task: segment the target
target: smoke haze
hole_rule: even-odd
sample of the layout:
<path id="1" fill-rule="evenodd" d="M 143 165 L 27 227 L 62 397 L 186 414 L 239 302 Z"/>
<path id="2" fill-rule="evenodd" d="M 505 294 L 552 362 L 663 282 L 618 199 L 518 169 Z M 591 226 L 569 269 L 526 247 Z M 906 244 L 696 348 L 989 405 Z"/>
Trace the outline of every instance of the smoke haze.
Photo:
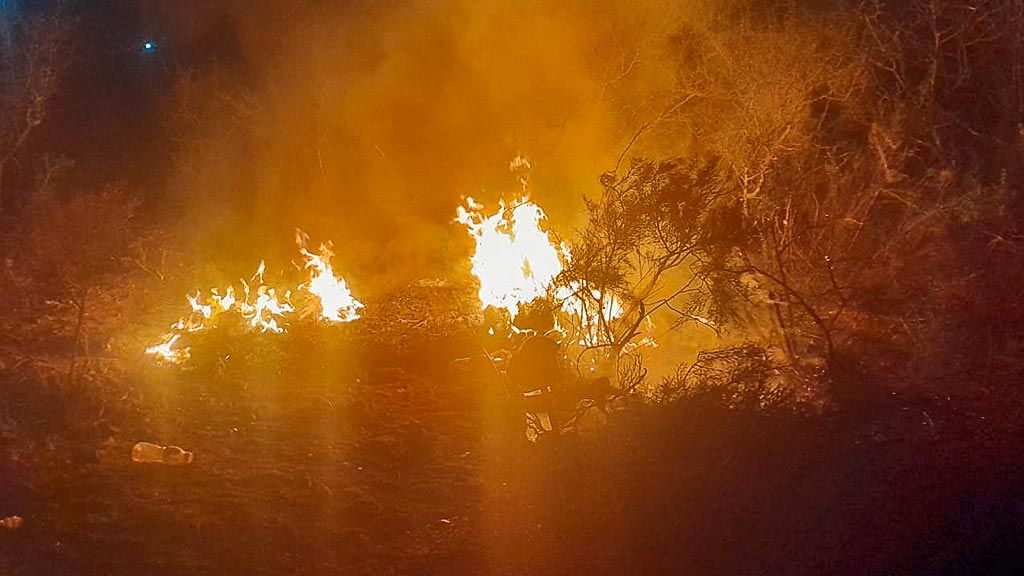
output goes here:
<path id="1" fill-rule="evenodd" d="M 470 195 L 488 204 L 519 192 L 517 177 L 508 171 L 509 161 L 520 153 L 532 162 L 531 196 L 545 208 L 560 234 L 581 222 L 583 195 L 596 189 L 598 174 L 612 167 L 635 132 L 673 100 L 672 38 L 682 25 L 710 18 L 710 11 L 664 1 L 622 2 L 587 0 L 561 3 L 453 0 L 420 0 L 412 2 L 245 2 L 172 6 L 153 4 L 146 17 L 166 33 L 188 67 L 168 101 L 168 122 L 182 125 L 172 194 L 180 194 L 197 234 L 221 245 L 226 235 L 256 251 L 288 253 L 292 228 L 305 228 L 316 239 L 332 239 L 338 247 L 339 269 L 365 282 L 404 282 L 419 276 L 442 276 L 463 265 L 469 239 L 450 223 L 461 196 Z M 679 143 L 662 138 L 657 145 L 662 153 L 678 151 Z M 644 140 L 631 149 L 638 152 L 654 145 Z"/>

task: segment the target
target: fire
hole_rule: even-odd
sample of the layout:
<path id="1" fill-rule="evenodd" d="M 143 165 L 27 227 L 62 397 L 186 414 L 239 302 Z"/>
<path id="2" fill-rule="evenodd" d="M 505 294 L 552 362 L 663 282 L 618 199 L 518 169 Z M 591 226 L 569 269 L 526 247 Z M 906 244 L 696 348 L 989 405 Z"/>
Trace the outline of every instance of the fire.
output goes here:
<path id="1" fill-rule="evenodd" d="M 599 290 L 586 288 L 574 282 L 559 288 L 556 292 L 556 297 L 561 303 L 561 310 L 568 316 L 568 320 L 573 326 L 573 334 L 579 346 L 594 346 L 610 342 L 609 334 L 613 328 L 612 323 L 623 315 L 624 310 L 622 304 L 613 294 L 605 293 Z"/>
<path id="2" fill-rule="evenodd" d="M 544 211 L 524 195 L 510 205 L 500 201 L 496 212 L 488 213 L 482 205 L 469 198 L 459 207 L 456 220 L 464 226 L 475 241 L 475 250 L 471 258 L 471 271 L 481 284 L 478 294 L 483 309 L 491 306 L 506 311 L 513 319 L 523 306 L 537 299 L 553 295 L 560 304 L 561 318 L 569 324 L 574 343 L 583 346 L 592 346 L 608 342 L 612 322 L 623 314 L 623 307 L 614 295 L 582 287 L 575 283 L 555 288 L 555 280 L 572 257 L 567 246 L 556 241 L 542 225 L 546 219 Z"/>
<path id="3" fill-rule="evenodd" d="M 546 218 L 544 211 L 524 195 L 510 205 L 500 202 L 498 210 L 492 214 L 485 214 L 483 205 L 477 203 L 471 198 L 466 198 L 465 205 L 458 208 L 457 221 L 465 226 L 475 241 L 475 251 L 471 258 L 472 272 L 480 282 L 479 296 L 484 308 L 491 306 L 508 311 L 514 317 L 521 306 L 546 295 L 569 256 L 567 247 L 552 240 L 550 234 L 540 226 Z"/>
<path id="4" fill-rule="evenodd" d="M 173 333 L 166 336 L 164 341 L 159 344 L 146 348 L 146 354 L 156 356 L 159 361 L 178 364 L 190 359 L 190 350 L 188 347 L 182 348 L 175 348 L 175 344 L 180 339 L 181 333 Z"/>
<path id="5" fill-rule="evenodd" d="M 513 318 L 520 312 L 522 307 L 540 298 L 548 297 L 558 304 L 556 329 L 570 334 L 570 344 L 587 347 L 610 343 L 614 340 L 616 323 L 625 313 L 624 307 L 614 294 L 589 288 L 575 283 L 556 287 L 556 279 L 572 258 L 568 246 L 556 240 L 544 225 L 547 218 L 541 207 L 529 200 L 527 171 L 532 167 L 526 159 L 518 156 L 509 166 L 511 171 L 520 173 L 522 192 L 510 205 L 501 200 L 496 211 L 489 212 L 472 198 L 466 198 L 464 204 L 458 207 L 456 221 L 462 224 L 476 243 L 471 259 L 471 271 L 480 283 L 478 294 L 483 308 L 493 307 L 505 311 Z"/>
<path id="6" fill-rule="evenodd" d="M 359 311 L 365 306 L 353 297 L 351 292 L 343 278 L 336 277 L 330 264 L 333 254 L 327 245 L 321 244 L 319 254 L 309 252 L 305 247 L 308 237 L 301 231 L 297 231 L 296 238 L 300 251 L 306 259 L 305 267 L 310 273 L 310 281 L 302 286 L 318 298 L 321 305 L 321 317 L 326 320 L 336 322 L 347 322 L 360 318 Z"/>
<path id="7" fill-rule="evenodd" d="M 232 314 L 241 319 L 250 329 L 263 333 L 283 333 L 287 331 L 288 319 L 296 310 L 291 302 L 292 290 L 285 290 L 280 297 L 279 290 L 264 283 L 265 262 L 261 262 L 254 275 L 248 280 L 239 280 L 241 291 L 236 291 L 235 286 L 228 286 L 224 289 L 214 288 L 205 296 L 200 290 L 186 296 L 191 311 L 172 325 L 170 330 L 159 343 L 147 348 L 145 354 L 153 356 L 160 362 L 179 364 L 191 358 L 190 347 L 181 345 L 181 336 L 215 327 L 223 315 Z M 330 264 L 332 254 L 326 245 L 322 245 L 319 254 L 305 249 L 306 235 L 299 230 L 298 235 L 300 252 L 305 258 L 304 268 L 309 271 L 309 280 L 296 288 L 315 296 L 320 306 L 320 318 L 330 322 L 349 322 L 358 318 L 363 304 L 354 298 L 344 279 L 336 276 Z"/>

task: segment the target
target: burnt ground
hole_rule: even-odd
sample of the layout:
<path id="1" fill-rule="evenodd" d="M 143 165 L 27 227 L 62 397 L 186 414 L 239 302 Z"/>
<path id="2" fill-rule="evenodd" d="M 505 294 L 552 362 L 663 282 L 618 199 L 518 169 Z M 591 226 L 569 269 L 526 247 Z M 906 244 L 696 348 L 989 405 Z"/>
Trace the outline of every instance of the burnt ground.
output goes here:
<path id="1" fill-rule="evenodd" d="M 1024 476 L 1019 427 L 997 429 L 950 406 L 892 406 L 863 415 L 800 416 L 735 412 L 697 398 L 614 413 L 606 430 L 596 440 L 570 437 L 534 446 L 522 440 L 521 417 L 509 404 L 464 310 L 420 292 L 368 307 L 368 318 L 347 326 L 298 328 L 286 337 L 211 335 L 190 371 L 141 362 L 126 372 L 122 400 L 131 414 L 111 425 L 101 410 L 90 433 L 50 435 L 26 454 L 14 435 L 1 439 L 0 516 L 17 513 L 26 519 L 22 530 L 0 532 L 0 574 L 764 574 L 1013 574 L 1024 568 Z M 195 462 L 186 468 L 131 464 L 129 447 L 138 440 L 177 444 L 195 452 Z"/>

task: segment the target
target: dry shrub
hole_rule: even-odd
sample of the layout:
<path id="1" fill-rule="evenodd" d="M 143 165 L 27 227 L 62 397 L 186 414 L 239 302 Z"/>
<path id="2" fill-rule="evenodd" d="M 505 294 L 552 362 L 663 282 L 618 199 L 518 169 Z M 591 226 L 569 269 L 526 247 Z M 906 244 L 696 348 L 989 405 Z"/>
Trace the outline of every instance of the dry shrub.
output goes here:
<path id="1" fill-rule="evenodd" d="M 732 410 L 763 413 L 794 410 L 811 407 L 811 401 L 817 398 L 817 394 L 806 394 L 811 380 L 774 360 L 772 352 L 763 346 L 749 343 L 742 345 L 702 351 L 691 365 L 685 367 L 681 366 L 676 373 L 662 380 L 657 396 L 661 403 L 682 401 L 693 403 L 708 404 Z"/>
<path id="2" fill-rule="evenodd" d="M 90 446 L 131 425 L 138 409 L 132 388 L 121 369 L 113 362 L 94 362 L 77 373 L 75 379 L 68 379 L 65 365 L 50 362 L 44 359 L 27 357 L 2 371 L 6 383 L 0 396 L 0 415 L 7 419 L 25 439 L 34 442 L 64 438 L 82 442 Z"/>
<path id="3" fill-rule="evenodd" d="M 886 397 L 895 389 L 912 389 L 921 394 L 1014 389 L 1022 373 L 1019 335 L 1024 319 L 1018 293 L 1024 253 L 1019 222 L 1024 210 L 1020 125 L 1024 125 L 1021 84 L 1006 79 L 1022 77 L 1024 12 L 1016 2 L 998 1 L 977 5 L 957 0 L 924 0 L 897 4 L 838 5 L 823 13 L 795 3 L 772 18 L 741 12 L 716 27 L 681 31 L 678 42 L 680 105 L 660 121 L 692 143 L 692 157 L 721 157 L 717 179 L 731 183 L 741 218 L 714 223 L 736 230 L 734 258 L 722 260 L 737 282 L 717 282 L 719 295 L 733 288 L 746 309 L 741 315 L 755 342 L 783 350 L 789 366 L 825 361 L 829 399 L 856 404 Z M 705 378 L 717 383 L 722 373 L 695 367 L 686 382 Z M 729 369 L 730 378 L 748 378 Z"/>
<path id="4" fill-rule="evenodd" d="M 6 312 L 3 317 L 5 359 L 0 365 L 6 385 L 0 389 L 0 413 L 27 438 L 78 437 L 88 442 L 105 437 L 125 423 L 125 417 L 134 410 L 128 384 L 118 357 L 97 357 L 103 346 L 89 344 L 91 328 L 118 326 L 121 322 L 119 308 L 106 306 L 110 301 L 107 292 L 120 285 L 124 272 L 123 258 L 133 237 L 130 225 L 137 201 L 123 192 L 111 190 L 96 194 L 77 195 L 64 200 L 49 196 L 40 199 L 26 216 L 23 236 L 15 243 L 5 283 L 20 289 L 19 306 Z M 90 302 L 103 303 L 89 308 Z"/>
<path id="5" fill-rule="evenodd" d="M 138 199 L 124 191 L 109 189 L 96 194 L 79 194 L 65 200 L 54 197 L 45 198 L 36 205 L 32 218 L 28 252 L 37 281 L 75 299 L 81 299 L 102 275 L 117 271 L 122 263 L 120 258 L 127 254 L 131 238 L 131 221 L 138 205 Z"/>

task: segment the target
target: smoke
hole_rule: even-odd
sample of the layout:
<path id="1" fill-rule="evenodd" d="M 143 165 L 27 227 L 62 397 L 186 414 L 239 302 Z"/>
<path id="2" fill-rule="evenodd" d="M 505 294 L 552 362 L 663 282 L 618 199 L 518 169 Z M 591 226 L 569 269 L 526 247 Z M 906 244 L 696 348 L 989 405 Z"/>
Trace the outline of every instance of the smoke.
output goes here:
<path id="1" fill-rule="evenodd" d="M 659 0 L 579 0 L 564 2 L 488 0 L 428 0 L 342 3 L 286 0 L 255 3 L 240 1 L 151 8 L 151 19 L 167 22 L 186 57 L 181 73 L 190 89 L 168 98 L 168 118 L 197 117 L 196 110 L 215 110 L 210 119 L 183 129 L 179 142 L 179 175 L 173 180 L 186 207 L 190 227 L 220 245 L 225 237 L 248 238 L 259 251 L 286 253 L 293 228 L 302 227 L 316 239 L 334 239 L 340 269 L 358 286 L 399 284 L 418 277 L 457 274 L 468 253 L 468 236 L 452 222 L 461 195 L 471 195 L 487 204 L 519 192 L 518 178 L 507 169 L 510 160 L 520 154 L 532 161 L 531 194 L 547 211 L 557 231 L 565 235 L 582 222 L 582 197 L 596 190 L 599 173 L 612 168 L 635 132 L 673 101 L 676 58 L 671 45 L 678 29 L 715 16 L 707 6 Z M 631 152 L 665 154 L 681 152 L 681 144 L 664 137 L 636 143 Z"/>

